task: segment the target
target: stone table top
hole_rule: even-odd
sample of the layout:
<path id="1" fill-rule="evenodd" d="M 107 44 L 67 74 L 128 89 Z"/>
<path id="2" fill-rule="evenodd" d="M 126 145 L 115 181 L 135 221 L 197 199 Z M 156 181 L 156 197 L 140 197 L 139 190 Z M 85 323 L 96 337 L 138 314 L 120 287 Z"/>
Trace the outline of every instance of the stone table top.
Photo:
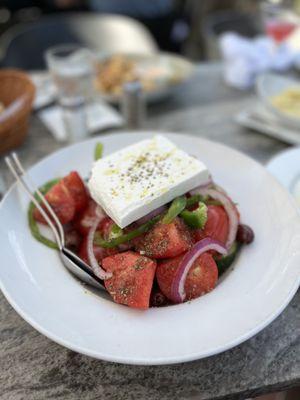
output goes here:
<path id="1" fill-rule="evenodd" d="M 129 366 L 99 361 L 66 349 L 44 337 L 24 321 L 18 315 L 1 295 L 0 300 L 0 400 L 37 400 L 56 399 L 73 400 L 77 399 L 94 400 L 98 399 L 117 400 L 207 400 L 244 399 L 251 396 L 300 385 L 300 295 L 299 290 L 289 305 L 277 319 L 260 333 L 246 342 L 230 350 L 215 356 L 192 362 L 168 366 Z M 145 125 L 147 129 L 183 132 L 221 142 L 238 149 L 264 163 L 277 152 L 286 148 L 286 144 L 255 132 L 238 127 L 233 120 L 234 113 L 256 100 L 253 94 L 236 91 L 225 86 L 222 80 L 220 64 L 200 64 L 192 80 L 179 90 L 174 97 L 165 102 L 151 106 L 148 113 L 148 119 Z M 52 137 L 36 116 L 32 116 L 29 135 L 19 152 L 27 168 L 42 157 L 61 147 Z M 2 186 L 11 182 L 2 158 L 0 163 Z"/>

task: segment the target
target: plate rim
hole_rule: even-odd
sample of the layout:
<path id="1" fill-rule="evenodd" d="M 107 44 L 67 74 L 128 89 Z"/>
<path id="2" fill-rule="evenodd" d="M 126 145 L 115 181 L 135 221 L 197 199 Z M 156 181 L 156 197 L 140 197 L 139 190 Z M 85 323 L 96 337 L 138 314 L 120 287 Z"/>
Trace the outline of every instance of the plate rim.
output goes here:
<path id="1" fill-rule="evenodd" d="M 211 350 L 199 353 L 195 352 L 182 356 L 155 357 L 151 358 L 118 356 L 94 352 L 81 346 L 75 345 L 63 339 L 49 331 L 38 323 L 14 301 L 12 297 L 0 278 L 0 288 L 4 296 L 9 303 L 18 314 L 37 331 L 53 341 L 71 350 L 96 359 L 130 365 L 168 365 L 197 360 L 218 354 L 237 346 L 260 332 L 280 315 L 292 299 L 297 291 L 300 284 L 300 278 L 296 280 L 281 305 L 263 321 L 243 335 L 229 342 L 225 345 L 218 346 Z M 119 131 L 116 133 L 109 133 L 95 136 L 80 143 L 92 142 L 91 143 L 98 141 L 102 136 L 109 137 L 130 134 L 132 133 L 142 135 L 157 134 L 174 135 L 182 137 L 189 136 L 198 141 L 199 140 L 228 149 L 238 155 L 242 155 L 250 161 L 263 168 L 263 165 L 243 152 L 219 142 L 215 142 L 205 138 L 194 136 L 190 134 L 162 131 L 154 131 L 149 130 L 133 131 Z M 46 156 L 28 168 L 29 174 L 31 169 L 43 163 L 44 161 L 49 159 L 55 154 L 63 152 L 67 149 L 71 150 L 74 147 L 78 146 L 78 142 L 59 149 Z M 269 177 L 278 188 L 290 197 L 289 193 L 270 172 L 266 167 L 266 172 Z M 5 194 L 0 203 L 0 213 L 4 206 L 6 200 L 17 185 L 15 182 Z M 290 205 L 297 211 L 295 203 L 291 202 Z"/>
<path id="2" fill-rule="evenodd" d="M 246 128 L 253 130 L 259 134 L 264 135 L 268 137 L 274 138 L 286 144 L 296 146 L 300 146 L 300 136 L 298 132 L 292 127 L 283 124 L 278 121 L 273 120 L 269 121 L 262 116 L 262 118 L 258 120 L 254 115 L 257 111 L 257 106 L 250 105 L 238 112 L 234 115 L 234 119 L 241 127 Z M 264 111 L 268 111 L 264 107 Z"/>
<path id="3" fill-rule="evenodd" d="M 292 183 L 300 176 L 300 170 L 295 171 L 293 170 L 294 173 L 292 179 L 285 179 L 285 182 L 282 181 L 280 174 L 278 176 L 278 167 L 274 170 L 274 164 L 281 160 L 280 163 L 281 165 L 283 161 L 282 159 L 298 153 L 300 154 L 300 145 L 293 146 L 283 150 L 277 153 L 269 159 L 265 165 L 266 169 L 287 192 L 292 201 L 295 205 L 298 210 L 300 216 L 300 209 L 294 196 L 291 190 Z"/>
<path id="4" fill-rule="evenodd" d="M 280 151 L 275 154 L 269 159 L 265 165 L 267 170 L 270 172 L 269 167 L 275 160 L 284 156 L 290 153 L 293 153 L 300 152 L 300 143 L 295 145 L 294 145 Z M 270 174 L 273 176 L 274 176 L 272 173 Z"/>

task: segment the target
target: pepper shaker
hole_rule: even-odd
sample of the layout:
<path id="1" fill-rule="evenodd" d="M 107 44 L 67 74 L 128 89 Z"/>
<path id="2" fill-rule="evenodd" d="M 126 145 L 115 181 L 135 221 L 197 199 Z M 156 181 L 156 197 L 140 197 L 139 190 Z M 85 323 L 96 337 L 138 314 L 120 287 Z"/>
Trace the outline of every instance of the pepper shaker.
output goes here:
<path id="1" fill-rule="evenodd" d="M 135 80 L 137 81 L 128 82 L 123 85 L 122 108 L 122 113 L 127 129 L 141 129 L 143 125 L 145 118 L 145 102 L 143 94 L 142 86 L 139 80 Z"/>

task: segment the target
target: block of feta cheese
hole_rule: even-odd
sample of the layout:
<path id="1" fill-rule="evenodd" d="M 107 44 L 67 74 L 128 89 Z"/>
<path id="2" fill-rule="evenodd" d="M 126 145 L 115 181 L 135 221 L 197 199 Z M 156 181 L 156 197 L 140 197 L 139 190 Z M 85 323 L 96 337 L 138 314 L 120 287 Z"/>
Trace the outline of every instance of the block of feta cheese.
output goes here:
<path id="1" fill-rule="evenodd" d="M 157 135 L 150 139 L 144 140 L 124 148 L 99 160 L 94 163 L 88 185 L 92 198 L 100 205 L 119 227 L 123 228 L 161 206 L 171 201 L 178 196 L 182 195 L 209 180 L 210 175 L 206 166 L 199 160 L 187 154 L 164 136 Z"/>

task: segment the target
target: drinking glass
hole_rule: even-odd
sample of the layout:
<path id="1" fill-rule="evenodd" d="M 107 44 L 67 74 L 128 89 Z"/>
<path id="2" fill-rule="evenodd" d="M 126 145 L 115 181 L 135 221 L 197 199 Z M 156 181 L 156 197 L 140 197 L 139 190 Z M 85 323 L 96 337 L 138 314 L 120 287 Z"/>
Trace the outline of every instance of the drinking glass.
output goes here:
<path id="1" fill-rule="evenodd" d="M 261 10 L 264 27 L 267 35 L 273 39 L 275 44 L 279 44 L 285 40 L 294 30 L 299 24 L 299 18 L 293 10 L 291 6 L 291 2 L 287 1 L 272 1 L 263 1 L 261 4 Z"/>
<path id="2" fill-rule="evenodd" d="M 46 50 L 46 61 L 50 72 L 57 88 L 59 105 L 62 107 L 62 113 L 68 141 L 74 142 L 85 138 L 88 134 L 86 107 L 89 102 L 93 97 L 94 93 L 95 65 L 95 61 L 92 52 L 86 48 L 75 45 L 60 45 Z"/>

